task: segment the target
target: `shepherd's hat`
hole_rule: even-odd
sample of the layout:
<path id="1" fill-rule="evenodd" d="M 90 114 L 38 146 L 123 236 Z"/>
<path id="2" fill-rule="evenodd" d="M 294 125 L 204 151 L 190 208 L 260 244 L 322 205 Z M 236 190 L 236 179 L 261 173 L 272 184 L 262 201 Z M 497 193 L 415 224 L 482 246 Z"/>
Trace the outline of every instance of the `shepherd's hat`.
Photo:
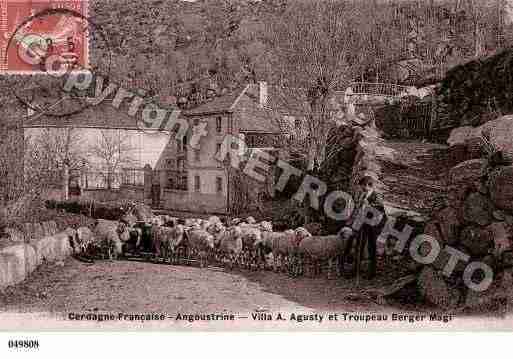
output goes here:
<path id="1" fill-rule="evenodd" d="M 354 233 L 353 229 L 349 227 L 344 227 L 340 230 L 339 235 L 340 236 L 347 235 L 347 237 L 351 237 Z"/>
<path id="2" fill-rule="evenodd" d="M 361 185 L 364 181 L 369 180 L 373 183 L 377 182 L 378 180 L 377 176 L 373 173 L 367 172 L 362 175 L 361 176 L 358 181 L 358 184 Z"/>

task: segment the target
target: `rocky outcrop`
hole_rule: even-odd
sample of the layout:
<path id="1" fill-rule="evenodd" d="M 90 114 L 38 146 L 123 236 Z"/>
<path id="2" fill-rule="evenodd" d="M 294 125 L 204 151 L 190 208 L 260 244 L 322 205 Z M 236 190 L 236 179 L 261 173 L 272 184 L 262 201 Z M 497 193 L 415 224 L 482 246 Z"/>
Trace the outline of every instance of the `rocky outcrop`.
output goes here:
<path id="1" fill-rule="evenodd" d="M 505 166 L 493 169 L 490 173 L 489 177 L 488 188 L 490 192 L 490 196 L 491 200 L 496 207 L 504 210 L 513 211 L 513 166 Z"/>
<path id="2" fill-rule="evenodd" d="M 511 60 L 513 52 L 510 48 L 488 57 L 481 57 L 452 68 L 446 73 L 437 93 L 437 104 L 440 109 L 439 113 L 448 115 L 448 121 L 440 125 L 477 126 L 495 118 L 494 112 L 511 113 L 512 108 L 511 103 L 512 84 L 511 80 Z"/>
<path id="3" fill-rule="evenodd" d="M 440 273 L 432 267 L 424 267 L 422 270 L 417 280 L 420 294 L 428 303 L 445 308 L 453 308 L 457 306 L 460 300 L 461 293 L 457 289 L 453 288 L 446 283 Z"/>
<path id="4" fill-rule="evenodd" d="M 451 150 L 461 162 L 470 159 L 481 158 L 487 155 L 490 150 L 500 153 L 513 154 L 513 141 L 511 141 L 513 134 L 513 116 L 508 115 L 489 121 L 478 127 L 464 126 L 453 129 L 447 142 L 451 146 Z M 483 141 L 483 136 L 487 141 Z M 509 158 L 510 162 L 511 165 L 511 158 Z"/>
<path id="5" fill-rule="evenodd" d="M 476 224 L 480 226 L 486 226 L 490 224 L 492 220 L 493 205 L 490 199 L 486 196 L 478 192 L 471 192 L 465 199 L 463 203 L 463 219 L 467 222 L 471 224 Z M 470 190 L 467 187 L 466 190 Z"/>
<path id="6" fill-rule="evenodd" d="M 476 159 L 463 162 L 453 167 L 449 172 L 449 183 L 452 188 L 462 187 L 466 187 L 473 184 L 481 178 L 486 173 L 485 171 L 488 165 L 487 160 L 483 159 Z"/>
<path id="7" fill-rule="evenodd" d="M 388 216 L 405 219 L 408 224 L 419 227 L 421 231 L 431 212 L 433 207 L 439 205 L 447 196 L 447 181 L 448 173 L 453 163 L 447 151 L 448 146 L 430 143 L 423 143 L 406 140 L 397 140 L 385 139 L 378 130 L 369 126 L 360 130 L 361 138 L 357 146 L 357 153 L 351 177 L 350 191 L 354 195 L 358 190 L 358 179 L 364 174 L 369 174 L 377 179 L 376 184 L 377 191 L 382 194 L 386 211 Z"/>
<path id="8" fill-rule="evenodd" d="M 513 167 L 509 160 L 513 151 L 513 116 L 504 116 L 498 119 L 490 121 L 479 127 L 461 127 L 453 130 L 448 141 L 453 159 L 468 158 L 449 170 L 447 181 L 447 199 L 443 208 L 437 209 L 430 214 L 431 220 L 426 227 L 426 233 L 434 237 L 443 246 L 448 245 L 467 255 L 470 261 L 485 263 L 493 270 L 493 281 L 489 288 L 481 292 L 470 289 L 464 285 L 463 274 L 465 268 L 464 261 L 460 262 L 450 277 L 443 275 L 443 270 L 449 258 L 443 250 L 434 263 L 424 268 L 418 278 L 418 288 L 426 301 L 441 307 L 449 308 L 455 306 L 454 298 L 459 297 L 458 305 L 471 308 L 481 308 L 485 306 L 494 306 L 499 302 L 510 300 L 513 265 Z"/>
<path id="9" fill-rule="evenodd" d="M 426 228 L 433 237 L 439 241 L 442 247 L 447 244 L 468 256 L 469 261 L 485 263 L 493 271 L 493 281 L 489 288 L 482 292 L 473 290 L 464 285 L 463 272 L 467 263 L 461 262 L 450 278 L 444 275 L 443 270 L 449 258 L 441 253 L 435 262 L 423 269 L 418 279 L 418 288 L 426 301 L 444 308 L 451 308 L 457 305 L 474 308 L 483 305 L 493 306 L 508 296 L 509 288 L 502 283 L 509 278 L 507 273 L 513 265 L 513 212 L 505 207 L 507 195 L 494 188 L 499 184 L 507 188 L 512 182 L 494 180 L 495 172 L 512 173 L 513 168 L 501 166 L 497 168 L 488 160 L 470 160 L 452 168 L 448 187 L 456 189 L 463 197 L 453 196 L 448 199 L 446 207 L 432 213 L 432 219 Z M 455 305 L 456 298 L 460 298 Z"/>

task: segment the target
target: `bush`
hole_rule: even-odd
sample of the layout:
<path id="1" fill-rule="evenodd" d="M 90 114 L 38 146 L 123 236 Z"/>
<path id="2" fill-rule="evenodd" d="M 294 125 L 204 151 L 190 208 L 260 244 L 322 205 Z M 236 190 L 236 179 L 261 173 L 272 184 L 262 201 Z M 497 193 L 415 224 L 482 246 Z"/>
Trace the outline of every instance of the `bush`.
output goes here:
<path id="1" fill-rule="evenodd" d="M 118 220 L 125 214 L 126 214 L 128 209 L 134 206 L 140 207 L 141 206 L 129 201 L 106 202 L 73 200 L 65 201 L 47 200 L 46 203 L 46 207 L 50 209 L 62 210 L 68 213 L 79 214 L 89 216 L 95 219 Z"/>
<path id="2" fill-rule="evenodd" d="M 38 218 L 40 212 L 44 210 L 45 206 L 43 202 L 38 198 L 34 198 L 29 196 L 25 196 L 9 202 L 4 206 L 0 208 L 0 226 L 15 226 L 21 223 L 33 221 L 35 217 Z"/>
<path id="3" fill-rule="evenodd" d="M 61 209 L 69 213 L 79 214 L 83 212 L 85 210 L 84 208 L 84 204 L 76 201 L 62 201 L 64 202 L 57 203 L 57 205 L 56 209 Z"/>

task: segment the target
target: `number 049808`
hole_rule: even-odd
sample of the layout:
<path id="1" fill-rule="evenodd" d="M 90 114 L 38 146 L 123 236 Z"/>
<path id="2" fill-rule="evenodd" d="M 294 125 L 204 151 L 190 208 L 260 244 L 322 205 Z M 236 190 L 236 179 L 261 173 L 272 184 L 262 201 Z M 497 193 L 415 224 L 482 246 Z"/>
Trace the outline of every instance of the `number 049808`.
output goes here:
<path id="1" fill-rule="evenodd" d="M 39 347 L 39 341 L 37 340 L 8 340 L 8 348 L 11 349 L 38 349 Z"/>

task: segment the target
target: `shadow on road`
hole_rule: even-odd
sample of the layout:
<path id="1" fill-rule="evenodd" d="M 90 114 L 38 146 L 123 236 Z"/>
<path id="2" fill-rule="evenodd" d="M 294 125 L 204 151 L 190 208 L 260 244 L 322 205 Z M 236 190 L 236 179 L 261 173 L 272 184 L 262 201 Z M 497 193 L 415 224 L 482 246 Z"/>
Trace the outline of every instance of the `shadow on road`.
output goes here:
<path id="1" fill-rule="evenodd" d="M 285 299 L 314 310 L 325 311 L 357 311 L 361 310 L 370 311 L 382 311 L 386 308 L 398 307 L 399 303 L 385 302 L 376 294 L 382 289 L 393 283 L 395 279 L 400 277 L 400 271 L 396 268 L 385 272 L 383 270 L 378 277 L 372 281 L 361 279 L 358 288 L 355 279 L 338 278 L 329 280 L 324 276 L 313 278 L 303 277 L 293 278 L 284 273 L 276 273 L 269 271 L 261 271 L 235 270 L 230 273 L 240 275 L 252 282 L 257 283 L 262 291 L 281 296 Z"/>

